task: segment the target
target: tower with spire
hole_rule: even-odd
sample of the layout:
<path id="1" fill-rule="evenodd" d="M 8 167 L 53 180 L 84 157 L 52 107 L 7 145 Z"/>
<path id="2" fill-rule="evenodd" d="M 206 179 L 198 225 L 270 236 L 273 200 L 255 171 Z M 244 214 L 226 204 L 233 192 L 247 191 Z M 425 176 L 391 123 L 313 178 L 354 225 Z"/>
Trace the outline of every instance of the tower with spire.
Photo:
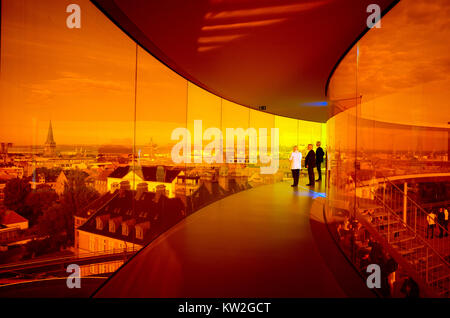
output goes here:
<path id="1" fill-rule="evenodd" d="M 52 125 L 51 121 L 50 121 L 48 130 L 47 139 L 44 145 L 44 156 L 51 157 L 55 155 L 56 153 L 56 144 L 54 140 L 53 134 Z"/>

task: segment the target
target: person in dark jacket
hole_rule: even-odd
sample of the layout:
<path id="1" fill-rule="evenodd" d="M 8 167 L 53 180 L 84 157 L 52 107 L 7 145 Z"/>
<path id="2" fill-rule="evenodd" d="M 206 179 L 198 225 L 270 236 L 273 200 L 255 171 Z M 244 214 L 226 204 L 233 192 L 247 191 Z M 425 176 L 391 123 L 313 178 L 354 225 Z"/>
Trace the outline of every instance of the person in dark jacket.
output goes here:
<path id="1" fill-rule="evenodd" d="M 315 181 L 320 181 L 322 180 L 321 171 L 321 164 L 323 163 L 324 159 L 324 152 L 322 148 L 321 147 L 321 143 L 322 142 L 318 141 L 316 143 L 316 165 L 318 173 L 318 179 Z"/>
<path id="2" fill-rule="evenodd" d="M 437 216 L 437 222 L 439 226 L 439 238 L 443 238 L 444 236 L 445 218 L 444 210 L 443 208 L 439 208 Z"/>
<path id="3" fill-rule="evenodd" d="M 419 288 L 418 284 L 411 278 L 409 277 L 405 279 L 402 285 L 400 292 L 404 293 L 406 298 L 419 298 L 420 292 L 419 293 Z"/>
<path id="4" fill-rule="evenodd" d="M 313 146 L 314 145 L 310 144 L 308 146 L 308 153 L 306 157 L 305 158 L 305 166 L 308 170 L 309 182 L 307 185 L 308 186 L 313 186 L 315 183 L 314 169 L 316 162 L 315 152 L 313 150 Z"/>

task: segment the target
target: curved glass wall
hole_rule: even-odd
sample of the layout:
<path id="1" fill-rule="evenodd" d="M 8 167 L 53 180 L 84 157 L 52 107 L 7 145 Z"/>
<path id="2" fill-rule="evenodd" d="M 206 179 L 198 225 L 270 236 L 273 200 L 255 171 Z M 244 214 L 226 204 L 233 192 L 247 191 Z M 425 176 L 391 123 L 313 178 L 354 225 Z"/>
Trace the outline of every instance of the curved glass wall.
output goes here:
<path id="1" fill-rule="evenodd" d="M 98 256 L 100 260 L 82 267 L 82 276 L 110 273 L 123 263 L 123 254 L 127 257 L 178 221 L 206 205 L 227 195 L 291 177 L 288 158 L 293 146 L 298 145 L 305 158 L 307 145 L 320 140 L 326 149 L 326 125 L 268 114 L 247 108 L 216 96 L 182 78 L 134 43 L 87 0 L 79 0 L 81 28 L 68 28 L 66 4 L 53 1 L 26 1 L 2 0 L 1 23 L 0 130 L 2 146 L 0 178 L 2 209 L 24 221 L 21 229 L 5 226 L 0 229 L 0 264 L 39 258 L 65 256 L 69 257 Z M 227 129 L 240 129 L 245 133 L 243 147 L 235 146 L 240 138 L 232 135 L 227 139 Z M 36 275 L 12 277 L 13 282 L 51 275 L 37 268 Z M 118 254 L 117 259 L 101 262 L 102 254 Z M 267 174 L 260 167 L 270 167 L 276 157 L 280 159 Z M 215 146 L 223 144 L 223 152 Z M 227 150 L 234 153 L 227 157 Z"/>
<path id="2" fill-rule="evenodd" d="M 445 13 L 443 1 L 437 1 L 432 5 L 425 1 L 412 1 L 406 0 L 399 3 L 381 19 L 381 28 L 373 28 L 359 40 L 343 59 L 331 77 L 328 92 L 331 108 L 331 117 L 327 123 L 328 133 L 328 203 L 331 208 L 329 217 L 338 223 L 337 232 L 349 255 L 363 269 L 367 264 L 374 235 L 357 231 L 358 216 L 365 215 L 382 239 L 386 258 L 396 255 L 395 261 L 407 260 L 402 269 L 410 265 L 408 275 L 415 271 L 415 279 L 426 283 L 422 287 L 431 289 L 430 295 L 448 295 L 448 279 L 439 279 L 445 276 L 439 270 L 429 271 L 430 263 L 421 261 L 422 253 L 434 253 L 437 268 L 448 266 L 449 242 L 445 237 L 434 241 L 427 235 L 429 212 L 448 209 L 450 201 L 449 124 L 450 113 L 448 88 L 450 83 L 448 39 L 450 35 L 449 25 L 450 19 Z M 446 226 L 444 220 L 436 225 L 435 232 L 444 231 Z M 421 238 L 413 242 L 402 232 L 406 230 L 412 236 Z M 392 283 L 390 294 L 396 294 Z M 397 277 L 397 286 L 403 277 Z M 413 246 L 426 246 L 419 249 Z"/>

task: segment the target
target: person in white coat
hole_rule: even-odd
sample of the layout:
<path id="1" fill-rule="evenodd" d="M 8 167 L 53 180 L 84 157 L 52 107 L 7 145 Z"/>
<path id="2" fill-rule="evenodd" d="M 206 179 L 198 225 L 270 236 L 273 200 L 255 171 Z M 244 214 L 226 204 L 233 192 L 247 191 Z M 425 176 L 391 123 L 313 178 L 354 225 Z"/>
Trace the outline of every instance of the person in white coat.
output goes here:
<path id="1" fill-rule="evenodd" d="M 429 236 L 429 231 L 431 231 L 431 238 L 435 237 L 434 236 L 434 229 L 436 225 L 436 215 L 433 210 L 428 214 L 427 219 L 428 226 L 427 229 L 426 238 L 430 237 Z"/>
<path id="2" fill-rule="evenodd" d="M 293 150 L 293 151 L 290 156 L 289 161 L 290 159 L 290 165 L 293 178 L 293 182 L 292 187 L 296 187 L 298 186 L 300 171 L 301 167 L 302 153 L 298 151 L 298 147 L 294 145 Z"/>

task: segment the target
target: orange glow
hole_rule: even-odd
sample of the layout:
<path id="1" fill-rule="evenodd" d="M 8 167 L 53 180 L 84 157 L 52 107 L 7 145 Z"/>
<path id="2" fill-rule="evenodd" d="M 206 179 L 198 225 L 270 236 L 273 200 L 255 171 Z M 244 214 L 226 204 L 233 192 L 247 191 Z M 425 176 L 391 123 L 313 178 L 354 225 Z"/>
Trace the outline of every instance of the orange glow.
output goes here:
<path id="1" fill-rule="evenodd" d="M 87 0 L 78 1 L 82 11 L 82 29 L 68 29 L 64 23 L 67 16 L 64 3 L 55 6 L 55 1 L 45 0 L 38 3 L 30 0 L 22 2 L 7 0 L 3 2 L 2 53 L 2 71 L 0 85 L 0 135 L 16 145 L 42 145 L 45 141 L 49 120 L 52 120 L 56 145 L 93 145 L 114 144 L 131 146 L 135 140 L 137 146 L 143 146 L 152 142 L 158 144 L 160 152 L 167 152 L 167 146 L 174 143 L 170 139 L 172 130 L 178 127 L 192 128 L 195 119 L 203 120 L 203 129 L 217 127 L 223 130 L 227 128 L 267 128 L 276 127 L 280 129 L 281 145 L 289 150 L 296 143 L 309 143 L 319 139 L 325 142 L 320 123 L 310 123 L 315 129 L 311 130 L 297 120 L 272 115 L 249 109 L 216 96 L 188 82 L 140 48 L 137 52 L 136 125 L 134 124 L 135 96 L 136 45 Z M 232 40 L 240 35 L 219 37 L 200 37 L 199 43 L 212 43 Z M 248 26 L 259 26 L 280 22 L 280 18 L 249 23 Z M 215 45 L 200 46 L 199 51 L 214 49 Z M 239 25 L 228 25 L 233 28 Z"/>
<path id="2" fill-rule="evenodd" d="M 205 19 L 209 20 L 227 18 L 234 18 L 251 17 L 267 15 L 280 14 L 291 12 L 299 12 L 308 10 L 316 8 L 326 4 L 330 2 L 330 0 L 322 0 L 308 3 L 292 4 L 286 5 L 270 6 L 257 8 L 236 10 L 217 12 L 210 12 L 205 15 Z"/>
<path id="3" fill-rule="evenodd" d="M 450 65 L 448 61 L 449 43 L 443 39 L 450 39 L 450 17 L 443 9 L 449 1 L 434 1 L 432 5 L 427 1 L 410 1 L 406 3 L 401 2 L 382 19 L 382 27 L 371 29 L 359 42 L 359 58 L 357 64 L 356 46 L 347 54 L 336 70 L 330 82 L 329 97 L 341 105 L 355 106 L 355 96 L 361 97 L 361 116 L 370 119 L 408 125 L 448 128 L 448 118 L 450 118 L 450 108 L 445 106 L 450 98 Z"/>
<path id="4" fill-rule="evenodd" d="M 224 24 L 212 25 L 207 25 L 202 27 L 202 31 L 216 31 L 221 30 L 240 29 L 258 27 L 267 26 L 273 24 L 282 22 L 286 20 L 285 18 L 281 18 L 279 19 L 270 19 L 258 21 L 253 21 L 237 23 Z"/>
<path id="5" fill-rule="evenodd" d="M 0 135 L 17 144 L 32 144 L 35 132 L 37 144 L 44 143 L 49 120 L 52 120 L 57 144 L 76 143 L 90 144 L 132 140 L 131 122 L 133 118 L 134 70 L 135 44 L 110 22 L 87 0 L 79 1 L 82 11 L 82 29 L 69 29 L 64 25 L 67 14 L 65 10 L 66 2 L 45 1 L 3 1 L 1 72 L 0 92 Z M 32 131 L 33 119 L 36 123 L 36 131 Z"/>

